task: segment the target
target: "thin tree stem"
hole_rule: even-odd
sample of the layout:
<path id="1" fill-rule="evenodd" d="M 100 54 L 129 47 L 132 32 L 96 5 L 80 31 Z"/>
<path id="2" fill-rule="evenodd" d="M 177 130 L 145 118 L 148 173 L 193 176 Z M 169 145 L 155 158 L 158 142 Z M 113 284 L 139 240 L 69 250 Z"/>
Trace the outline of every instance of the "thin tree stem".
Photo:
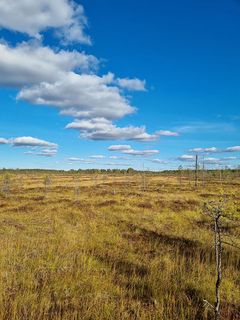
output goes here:
<path id="1" fill-rule="evenodd" d="M 217 277 L 216 282 L 216 288 L 215 295 L 216 293 L 215 312 L 215 320 L 220 320 L 220 289 L 222 278 L 222 249 L 221 230 L 219 225 L 219 221 L 220 215 L 219 215 L 214 218 L 215 231 L 215 248 L 216 268 Z"/>

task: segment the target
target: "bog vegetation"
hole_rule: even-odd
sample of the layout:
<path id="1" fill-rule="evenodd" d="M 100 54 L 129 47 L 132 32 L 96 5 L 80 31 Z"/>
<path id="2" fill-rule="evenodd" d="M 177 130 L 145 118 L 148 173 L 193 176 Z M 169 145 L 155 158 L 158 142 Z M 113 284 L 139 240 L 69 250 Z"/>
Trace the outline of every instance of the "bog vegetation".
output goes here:
<path id="1" fill-rule="evenodd" d="M 131 170 L 123 172 L 72 172 L 8 171 L 4 170 L 0 175 L 0 320 L 85 320 L 130 319 L 189 320 L 214 319 L 214 313 L 216 273 L 213 221 L 204 211 L 204 205 L 224 199 L 226 206 L 226 213 L 230 218 L 221 225 L 221 235 L 223 242 L 221 261 L 222 277 L 220 293 L 221 297 L 221 320 L 240 320 L 240 222 L 239 218 L 240 206 L 240 171 L 215 171 L 200 173 L 196 188 L 194 171 L 167 172 L 160 174 L 135 172 Z"/>

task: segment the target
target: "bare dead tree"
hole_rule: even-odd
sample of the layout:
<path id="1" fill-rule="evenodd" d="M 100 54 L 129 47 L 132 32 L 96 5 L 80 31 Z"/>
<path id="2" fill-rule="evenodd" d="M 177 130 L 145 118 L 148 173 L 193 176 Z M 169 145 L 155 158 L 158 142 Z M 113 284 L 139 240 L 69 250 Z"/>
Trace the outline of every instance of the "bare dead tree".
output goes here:
<path id="1" fill-rule="evenodd" d="M 113 175 L 112 178 L 113 183 L 112 186 L 112 193 L 115 197 L 116 193 L 116 184 L 115 175 Z"/>
<path id="2" fill-rule="evenodd" d="M 182 186 L 182 174 L 183 168 L 181 164 L 178 168 L 179 174 L 179 183 L 181 189 Z"/>
<path id="3" fill-rule="evenodd" d="M 144 164 L 143 162 L 143 166 L 142 181 L 142 191 L 146 191 L 146 180 L 145 169 Z"/>
<path id="4" fill-rule="evenodd" d="M 214 216 L 214 223 L 215 243 L 215 249 L 216 269 L 217 277 L 215 291 L 216 300 L 215 305 L 215 318 L 216 320 L 220 320 L 220 289 L 222 278 L 222 245 L 221 232 L 220 221 L 221 215 L 221 211 L 219 211 L 219 213 Z"/>
<path id="5" fill-rule="evenodd" d="M 204 213 L 208 215 L 211 219 L 213 223 L 214 227 L 214 237 L 215 259 L 216 274 L 215 291 L 215 301 L 214 305 L 205 300 L 204 299 L 206 306 L 210 306 L 214 311 L 214 320 L 221 320 L 221 297 L 220 292 L 221 294 L 222 272 L 222 260 L 223 244 L 231 245 L 236 248 L 240 248 L 232 241 L 232 243 L 224 240 L 223 237 L 222 225 L 224 221 L 231 221 L 234 223 L 239 220 L 234 219 L 234 214 L 226 214 L 226 199 L 222 199 L 218 202 L 214 201 L 210 201 L 209 203 L 205 203 L 204 208 Z"/>
<path id="6" fill-rule="evenodd" d="M 76 201 L 77 203 L 79 200 L 81 192 L 80 185 L 76 185 L 74 189 L 74 193 Z"/>
<path id="7" fill-rule="evenodd" d="M 129 180 L 128 171 L 126 170 L 124 174 L 124 182 L 125 192 L 128 193 L 129 191 Z"/>
<path id="8" fill-rule="evenodd" d="M 93 187 L 96 187 L 97 185 L 97 181 L 98 177 L 95 173 L 92 177 Z"/>
<path id="9" fill-rule="evenodd" d="M 222 187 L 222 170 L 220 166 L 219 171 L 219 178 L 220 184 Z"/>
<path id="10" fill-rule="evenodd" d="M 52 182 L 51 177 L 48 175 L 46 175 L 44 179 L 45 194 L 46 196 L 47 194 L 50 190 L 50 186 Z"/>
<path id="11" fill-rule="evenodd" d="M 196 155 L 195 160 L 195 187 L 199 186 L 198 185 L 198 155 Z"/>
<path id="12" fill-rule="evenodd" d="M 202 167 L 202 185 L 204 188 L 205 182 L 205 159 L 203 154 Z"/>
<path id="13" fill-rule="evenodd" d="M 221 203 L 217 204 L 213 202 L 204 205 L 204 211 L 212 220 L 214 224 L 214 236 L 215 258 L 216 273 L 215 294 L 215 302 L 214 306 L 209 303 L 210 302 L 205 301 L 206 303 L 214 309 L 214 313 L 215 315 L 214 319 L 216 320 L 220 320 L 221 316 L 220 307 L 221 307 L 220 300 L 220 291 L 222 279 L 222 247 L 221 224 L 221 219 L 223 212 L 223 204 Z"/>
<path id="14" fill-rule="evenodd" d="M 188 173 L 188 179 L 189 187 L 191 187 L 191 171 L 188 167 L 187 171 Z"/>

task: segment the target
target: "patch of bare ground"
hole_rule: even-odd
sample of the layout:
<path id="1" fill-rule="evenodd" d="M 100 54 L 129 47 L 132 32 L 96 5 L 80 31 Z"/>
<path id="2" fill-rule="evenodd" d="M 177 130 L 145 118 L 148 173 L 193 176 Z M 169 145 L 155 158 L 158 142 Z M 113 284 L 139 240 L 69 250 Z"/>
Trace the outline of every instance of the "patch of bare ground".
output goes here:
<path id="1" fill-rule="evenodd" d="M 103 201 L 101 202 L 96 204 L 96 207 L 101 207 L 99 208 L 106 207 L 116 205 L 118 204 L 118 201 L 111 199 L 113 200 L 109 200 Z"/>

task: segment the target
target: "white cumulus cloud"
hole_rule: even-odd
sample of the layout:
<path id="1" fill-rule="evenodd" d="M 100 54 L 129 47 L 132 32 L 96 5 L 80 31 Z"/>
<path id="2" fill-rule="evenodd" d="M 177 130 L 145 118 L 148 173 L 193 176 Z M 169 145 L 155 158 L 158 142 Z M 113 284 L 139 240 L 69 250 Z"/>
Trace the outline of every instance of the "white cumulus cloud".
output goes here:
<path id="1" fill-rule="evenodd" d="M 186 162 L 184 161 L 190 161 L 190 162 L 195 160 L 195 156 L 191 155 L 183 155 L 181 156 L 180 156 L 176 159 L 178 160 Z"/>
<path id="2" fill-rule="evenodd" d="M 99 118 L 87 119 L 77 119 L 73 122 L 67 125 L 66 128 L 71 129 L 76 129 L 80 131 L 81 137 L 93 140 L 131 140 L 144 142 L 151 141 L 155 141 L 162 135 L 176 136 L 176 134 L 170 131 L 164 132 L 164 135 L 161 130 L 152 134 L 147 133 L 145 126 L 137 127 L 135 126 L 119 127 L 111 122 L 113 121 L 107 119 L 103 117 L 97 117 Z"/>
<path id="3" fill-rule="evenodd" d="M 100 61 L 93 56 L 82 52 L 62 50 L 55 50 L 45 46 L 38 40 L 32 40 L 28 42 L 23 42 L 13 47 L 9 46 L 6 42 L 0 42 L 0 86 L 15 87 L 20 89 L 17 95 L 17 100 L 23 100 L 36 105 L 43 105 L 58 108 L 61 115 L 71 116 L 75 119 L 65 127 L 80 131 L 80 137 L 93 140 L 130 140 L 147 142 L 156 140 L 161 136 L 178 136 L 177 132 L 162 130 L 151 133 L 147 132 L 145 126 L 128 126 L 122 127 L 115 125 L 115 121 L 135 112 L 136 108 L 132 106 L 129 98 L 122 89 L 136 91 L 145 91 L 146 82 L 137 78 L 118 78 L 111 72 L 101 76 L 95 73 Z M 65 0 L 56 0 L 52 1 L 44 0 L 35 1 L 31 0 L 1 0 L 0 5 L 0 27 L 25 33 L 32 37 L 39 38 L 47 28 L 51 28 L 63 35 L 62 40 L 89 42 L 89 38 L 85 36 L 84 29 L 87 23 L 83 7 L 73 1 Z"/>
<path id="4" fill-rule="evenodd" d="M 154 155 L 159 153 L 159 150 L 141 150 L 129 149 L 131 150 L 126 150 L 122 151 L 122 153 L 135 156 L 149 156 Z"/>
<path id="5" fill-rule="evenodd" d="M 0 138 L 0 145 L 3 144 L 8 144 L 8 140 L 4 138 Z"/>
<path id="6" fill-rule="evenodd" d="M 87 24 L 87 20 L 85 16 L 83 7 L 75 2 L 67 0 L 56 0 L 52 1 L 46 0 L 0 0 L 0 27 L 5 28 L 27 34 L 32 37 L 39 38 L 41 37 L 41 33 L 50 28 L 57 29 L 63 38 L 65 42 L 77 42 L 85 44 L 90 44 L 91 42 L 90 37 L 85 34 L 85 28 Z"/>
<path id="7" fill-rule="evenodd" d="M 29 148 L 31 149 L 25 152 L 24 153 L 24 154 L 29 155 L 34 155 L 46 157 L 52 157 L 56 155 L 58 151 L 58 144 L 32 137 L 28 136 L 22 136 L 24 137 L 9 138 L 11 139 L 0 138 L 0 144 L 7 144 L 13 147 L 20 147 Z"/>
<path id="8" fill-rule="evenodd" d="M 62 79 L 54 83 L 50 83 L 44 82 L 38 85 L 28 88 L 23 89 L 18 95 L 18 99 L 22 99 L 34 104 L 54 106 L 60 108 L 62 114 L 85 118 L 93 118 L 102 117 L 108 119 L 117 119 L 134 112 L 135 110 L 129 103 L 129 102 L 125 97 L 121 95 L 118 88 L 113 86 L 108 86 L 111 81 L 111 73 L 101 77 L 96 75 L 84 74 L 80 75 L 72 72 L 70 72 Z"/>
<path id="9" fill-rule="evenodd" d="M 108 147 L 108 150 L 111 151 L 121 151 L 130 150 L 132 149 L 130 145 L 112 145 Z"/>
<path id="10" fill-rule="evenodd" d="M 57 153 L 57 149 L 42 149 L 41 151 L 41 149 L 37 151 L 35 150 L 31 150 L 23 153 L 26 155 L 38 156 L 47 157 L 54 157 Z"/>
<path id="11" fill-rule="evenodd" d="M 179 136 L 179 133 L 177 132 L 166 130 L 160 130 L 156 132 L 157 135 L 162 136 Z"/>
<path id="12" fill-rule="evenodd" d="M 189 152 L 198 153 L 216 153 L 221 152 L 221 150 L 215 147 L 211 147 L 209 148 L 194 148 L 189 150 Z"/>
<path id="13" fill-rule="evenodd" d="M 154 155 L 159 153 L 159 150 L 137 150 L 133 149 L 130 145 L 112 145 L 108 147 L 108 150 L 111 151 L 117 152 L 128 155 L 139 156 L 149 156 Z"/>
<path id="14" fill-rule="evenodd" d="M 240 146 L 232 146 L 234 147 L 229 147 L 225 149 L 225 152 L 240 152 Z"/>
<path id="15" fill-rule="evenodd" d="M 97 67 L 99 61 L 93 56 L 75 51 L 67 51 L 61 50 L 57 52 L 48 47 L 44 47 L 37 43 L 29 43 L 25 42 L 14 47 L 10 47 L 7 43 L 0 43 L 0 84 L 4 86 L 12 86 L 17 87 L 28 86 L 44 82 L 51 83 L 65 77 L 66 73 L 76 69 L 79 70 L 88 71 Z"/>
<path id="16" fill-rule="evenodd" d="M 153 163 L 162 164 L 168 164 L 168 161 L 156 158 L 157 159 L 150 159 L 149 161 Z"/>
<path id="17" fill-rule="evenodd" d="M 145 80 L 141 80 L 137 78 L 132 79 L 126 78 L 118 78 L 116 82 L 122 88 L 135 91 L 143 91 L 147 90 L 145 88 L 146 82 Z"/>
<path id="18" fill-rule="evenodd" d="M 106 157 L 103 155 L 91 155 L 93 156 L 89 156 L 89 158 L 98 159 L 102 159 Z"/>
<path id="19" fill-rule="evenodd" d="M 234 152 L 240 152 L 240 146 L 235 146 L 231 147 L 228 147 L 224 149 L 220 149 L 215 147 L 205 148 L 194 148 L 189 150 L 189 152 L 198 153 L 217 153 Z"/>
<path id="20" fill-rule="evenodd" d="M 20 137 L 9 139 L 9 142 L 15 147 L 46 147 L 55 148 L 55 150 L 58 146 L 57 144 L 53 143 L 43 140 L 37 138 L 29 137 L 31 136 L 26 136 L 24 137 Z"/>
<path id="21" fill-rule="evenodd" d="M 237 159 L 236 157 L 231 157 L 219 158 L 207 157 L 209 158 L 205 158 L 204 161 L 205 163 L 212 164 L 223 164 L 229 161 L 233 161 Z"/>
<path id="22" fill-rule="evenodd" d="M 76 129 L 80 131 L 81 137 L 93 140 L 124 140 L 147 141 L 152 141 L 157 139 L 159 135 L 153 134 L 148 134 L 144 126 L 142 127 L 126 126 L 128 127 L 119 127 L 112 123 L 112 121 L 99 117 L 99 118 L 76 120 L 65 127 L 71 129 Z"/>

